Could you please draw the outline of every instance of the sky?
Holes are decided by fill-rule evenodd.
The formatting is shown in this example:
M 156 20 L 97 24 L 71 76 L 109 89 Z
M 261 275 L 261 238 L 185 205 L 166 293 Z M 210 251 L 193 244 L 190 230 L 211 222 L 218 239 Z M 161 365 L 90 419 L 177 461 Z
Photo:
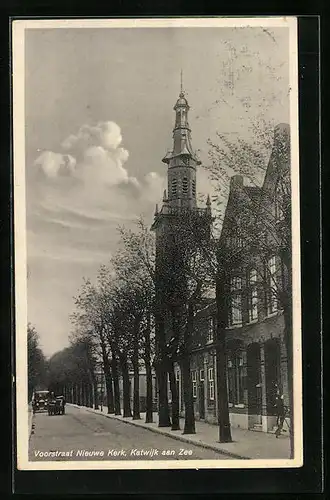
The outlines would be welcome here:
M 100 264 L 107 263 L 116 250 L 118 241 L 118 225 L 130 226 L 141 214 L 151 224 L 156 203 L 161 203 L 163 190 L 166 186 L 166 166 L 161 160 L 171 147 L 174 118 L 173 107 L 180 91 L 180 72 L 183 71 L 183 84 L 190 107 L 189 120 L 192 131 L 192 143 L 204 166 L 208 164 L 208 139 L 217 141 L 217 132 L 253 141 L 252 123 L 267 121 L 273 124 L 289 122 L 289 49 L 287 28 L 73 28 L 53 29 L 26 29 L 25 34 L 25 107 L 28 292 L 28 320 L 37 328 L 44 353 L 49 356 L 68 345 L 71 327 L 69 318 L 74 309 L 74 300 L 84 277 L 94 278 Z M 197 174 L 197 191 L 205 197 L 213 188 L 205 170 L 201 166 Z

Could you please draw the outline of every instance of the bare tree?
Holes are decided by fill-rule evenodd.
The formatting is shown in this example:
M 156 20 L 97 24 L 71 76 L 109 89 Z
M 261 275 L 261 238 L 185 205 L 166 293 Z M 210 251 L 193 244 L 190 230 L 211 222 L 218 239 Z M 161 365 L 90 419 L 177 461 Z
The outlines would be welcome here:
M 47 362 L 42 350 L 40 344 L 39 336 L 34 326 L 29 323 L 27 329 L 27 339 L 28 361 L 28 397 L 30 401 L 33 391 L 38 388 L 45 388 L 47 385 Z
M 102 358 L 105 378 L 107 397 L 107 403 L 108 413 L 115 413 L 114 404 L 113 383 L 111 370 L 110 351 L 106 336 L 105 325 L 105 318 L 102 298 L 100 293 L 90 280 L 85 279 L 81 288 L 79 295 L 75 298 L 76 312 L 72 314 L 71 320 L 75 324 L 76 328 L 93 338 L 94 342 L 100 349 L 100 354 Z

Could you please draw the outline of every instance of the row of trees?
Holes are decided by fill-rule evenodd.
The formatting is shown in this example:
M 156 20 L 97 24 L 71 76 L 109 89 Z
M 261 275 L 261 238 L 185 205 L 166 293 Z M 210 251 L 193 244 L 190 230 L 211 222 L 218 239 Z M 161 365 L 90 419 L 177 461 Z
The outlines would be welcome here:
M 40 345 L 40 338 L 34 326 L 29 323 L 27 329 L 27 339 L 28 361 L 28 400 L 30 401 L 34 390 L 43 389 L 47 389 L 48 379 L 48 363 Z

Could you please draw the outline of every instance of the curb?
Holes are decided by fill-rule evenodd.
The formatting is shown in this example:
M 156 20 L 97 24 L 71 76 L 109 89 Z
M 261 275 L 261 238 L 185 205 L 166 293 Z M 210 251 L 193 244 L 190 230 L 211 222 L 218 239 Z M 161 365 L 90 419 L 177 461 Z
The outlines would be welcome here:
M 235 459 L 251 460 L 251 458 L 220 449 L 213 445 L 201 442 L 197 442 L 189 438 L 185 437 L 181 435 L 174 435 L 170 432 L 166 431 L 160 431 L 158 428 L 141 425 L 132 420 L 126 420 L 120 419 L 110 414 L 99 412 L 91 408 L 86 407 L 82 407 L 78 405 L 74 404 L 70 404 L 70 406 L 75 407 L 79 409 L 83 409 L 89 412 L 100 415 L 107 418 L 140 428 L 142 428 L 154 433 L 166 436 L 176 440 L 200 447 L 205 449 L 209 449 L 223 455 L 225 455 Z

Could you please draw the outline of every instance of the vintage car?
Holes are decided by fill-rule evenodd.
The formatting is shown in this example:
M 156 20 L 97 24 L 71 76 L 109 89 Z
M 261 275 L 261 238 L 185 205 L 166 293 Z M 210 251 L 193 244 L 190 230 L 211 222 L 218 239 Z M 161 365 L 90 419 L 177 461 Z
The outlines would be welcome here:
M 63 415 L 65 412 L 65 401 L 63 396 L 56 396 L 58 397 L 53 397 L 49 400 L 48 405 L 48 415 Z
M 32 405 L 33 413 L 35 413 L 41 411 L 47 411 L 48 409 L 49 391 L 37 391 L 33 393 L 32 401 Z

